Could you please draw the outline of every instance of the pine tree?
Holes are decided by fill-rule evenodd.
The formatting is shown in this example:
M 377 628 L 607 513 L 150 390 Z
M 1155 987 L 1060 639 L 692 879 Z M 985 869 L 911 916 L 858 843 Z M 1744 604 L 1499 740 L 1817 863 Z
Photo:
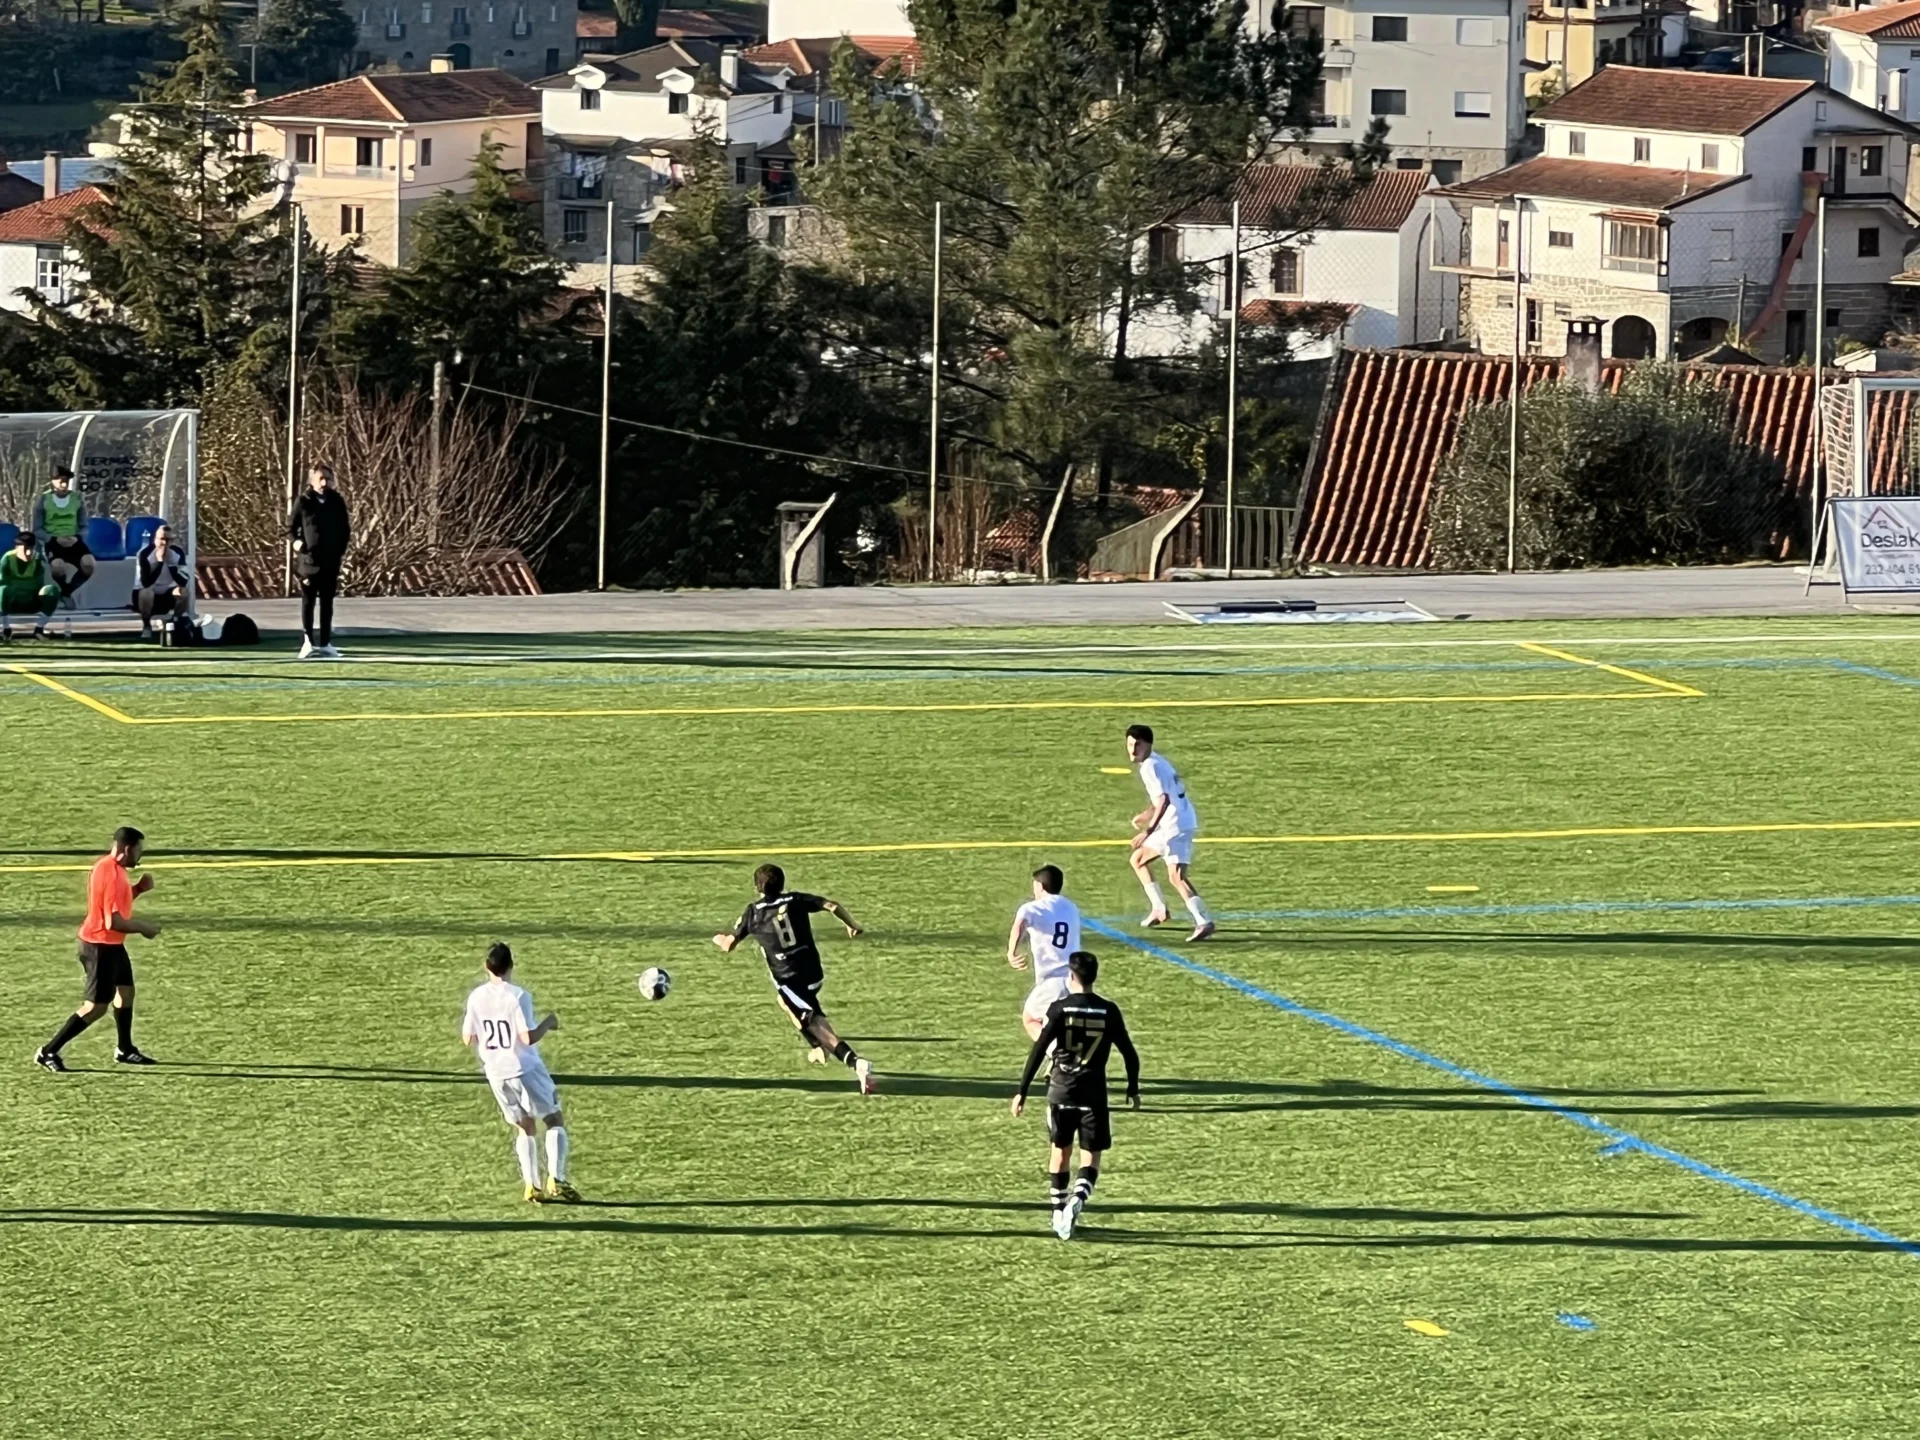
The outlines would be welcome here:
M 288 208 L 268 156 L 246 153 L 238 107 L 242 99 L 228 57 L 219 0 L 206 0 L 183 21 L 180 38 L 187 52 L 144 87 L 113 168 L 110 202 L 83 211 L 69 238 L 79 257 L 81 304 L 65 312 L 41 306 L 37 314 L 56 350 L 61 393 L 69 402 L 130 407 L 193 403 L 217 367 L 243 375 L 263 373 L 277 362 L 289 285 Z
M 354 48 L 357 32 L 354 23 L 339 0 L 276 0 L 267 8 L 256 39 L 268 56 L 274 74 L 308 83 L 322 83 L 338 77 L 343 57 Z

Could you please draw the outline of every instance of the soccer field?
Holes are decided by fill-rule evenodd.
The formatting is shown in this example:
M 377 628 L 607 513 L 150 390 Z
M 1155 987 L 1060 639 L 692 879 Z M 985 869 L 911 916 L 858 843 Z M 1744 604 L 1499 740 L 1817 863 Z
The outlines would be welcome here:
M 1372 627 L 361 641 L 347 663 L 55 642 L 0 651 L 0 726 L 13 764 L 0 886 L 10 985 L 0 1032 L 1 1435 L 42 1436 L 978 1437 L 1895 1437 L 1920 1429 L 1907 1351 L 1920 1320 L 1920 1194 L 1910 1180 L 1920 1102 L 1917 794 L 1904 783 L 1920 698 L 1920 621 L 1850 620 Z M 1026 1045 L 1003 941 L 1034 866 L 1060 863 L 1144 1059 L 1144 1110 L 1115 1112 L 1115 1146 L 1080 1232 L 1064 1245 L 1047 1228 L 1043 1107 L 1006 1113 Z M 522 1205 L 508 1131 L 458 1031 L 463 999 L 495 938 L 563 1029 L 543 1046 L 561 1087 L 584 1207 Z M 133 943 L 147 1072 L 114 1068 L 105 1024 L 72 1044 L 64 1077 L 27 1062 L 78 999 L 74 941 L 88 867 L 119 823 L 145 828 L 159 941 Z M 829 1013 L 875 1063 L 882 1091 L 863 1101 L 844 1068 L 809 1066 L 755 956 L 706 943 L 739 914 L 761 859 L 848 905 L 869 929 L 857 942 L 822 924 Z M 1126 822 L 1144 803 L 1120 739 L 1131 721 L 1152 723 L 1200 811 L 1195 877 L 1222 924 L 1213 941 L 1139 929 Z M 633 984 L 649 964 L 673 971 L 673 994 L 649 1005 Z

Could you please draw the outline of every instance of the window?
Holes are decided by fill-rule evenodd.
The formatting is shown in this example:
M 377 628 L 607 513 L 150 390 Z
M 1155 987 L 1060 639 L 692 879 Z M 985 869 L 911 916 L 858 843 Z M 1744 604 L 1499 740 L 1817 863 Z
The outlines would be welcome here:
M 1734 230 L 1730 228 L 1715 228 L 1710 231 L 1709 259 L 1716 261 L 1731 261 L 1734 257 Z
M 1404 116 L 1407 112 L 1406 108 L 1407 92 L 1403 89 L 1374 89 L 1371 93 L 1371 113 L 1378 116 Z
M 558 12 L 557 5 L 550 5 L 549 10 L 549 23 L 556 23 L 558 19 Z
M 1884 174 L 1884 147 L 1880 145 L 1861 146 L 1859 172 L 1863 177 L 1878 176 Z
M 1830 330 L 1837 330 L 1841 324 L 1842 310 L 1838 307 L 1828 307 L 1825 312 L 1825 329 Z
M 670 92 L 668 96 L 668 110 L 670 114 L 687 114 L 689 109 L 689 95 L 684 92 Z
M 585 209 L 563 209 L 563 244 L 584 244 L 587 239 L 587 225 L 588 213 Z
M 1248 282 L 1247 263 L 1243 258 L 1236 261 L 1234 257 L 1223 257 L 1220 274 L 1222 311 L 1229 311 L 1238 305 L 1240 297 L 1245 294 Z
M 1651 158 L 1651 142 L 1649 137 L 1634 137 L 1633 142 L 1633 159 L 1635 163 L 1648 163 Z
M 492 24 L 496 22 L 496 6 L 492 4 L 486 5 L 485 19 L 488 24 Z
M 1496 268 L 1504 270 L 1510 266 L 1510 248 L 1511 222 L 1506 219 L 1499 219 L 1496 226 Z
M 358 236 L 364 233 L 364 207 L 342 205 L 340 209 L 340 233 L 344 236 Z
M 734 177 L 734 183 L 739 186 L 745 186 L 748 182 L 748 160 L 746 156 L 742 155 L 735 158 Z
M 1817 147 L 1807 146 L 1801 150 L 1801 171 L 1806 172 L 1816 172 L 1820 169 L 1819 164 Z
M 316 147 L 316 136 L 311 133 L 293 135 L 293 158 L 296 164 L 307 165 L 315 163 Z
M 1525 322 L 1525 344 L 1529 347 L 1538 347 L 1542 340 L 1542 317 L 1540 301 L 1531 298 L 1526 301 Z
M 1548 244 L 1550 248 L 1563 248 L 1570 249 L 1574 247 L 1574 234 L 1570 231 L 1548 228 Z
M 767 244 L 774 248 L 783 248 L 787 242 L 787 219 L 785 215 L 774 214 L 768 216 Z
M 469 25 L 469 12 L 466 6 L 454 6 L 451 10 L 451 23 L 456 33 L 464 33 Z
M 1659 270 L 1660 240 L 1659 227 L 1654 224 L 1609 220 L 1605 224 L 1604 268 L 1654 274 Z
M 1278 247 L 1273 254 L 1271 279 L 1273 291 L 1282 296 L 1297 296 L 1302 294 L 1302 255 L 1298 249 L 1291 247 Z
M 418 141 L 416 163 L 418 167 L 428 167 L 432 166 L 433 143 L 430 138 L 424 138 Z
M 1316 81 L 1310 99 L 1310 113 L 1313 125 L 1329 125 L 1333 123 L 1328 110 L 1327 91 L 1327 82 L 1323 76 Z
M 1457 118 L 1490 118 L 1492 109 L 1492 95 L 1488 92 L 1454 92 L 1454 113 Z
M 1586 137 L 1584 131 L 1567 131 L 1567 153 L 1571 156 L 1583 156 L 1586 152 Z
M 1824 121 L 1828 119 L 1828 103 L 1823 100 L 1816 100 L 1814 108 L 1814 117 L 1816 121 Z
M 601 107 L 601 92 L 597 89 L 580 89 L 579 94 L 579 108 L 583 111 L 598 111 Z
M 776 93 L 773 98 L 772 105 L 772 113 L 778 115 L 784 113 L 784 107 L 785 95 Z
M 1862 226 L 1858 232 L 1857 255 L 1862 258 L 1878 257 L 1881 253 L 1880 230 L 1878 226 Z
M 1285 13 L 1286 33 L 1290 39 L 1318 41 L 1324 40 L 1324 8 L 1316 6 L 1295 6 L 1288 7 Z
M 362 28 L 368 27 L 370 20 L 370 8 L 362 6 L 359 11 L 358 25 Z
M 1717 172 L 1720 167 L 1720 148 L 1717 144 L 1703 143 L 1701 147 L 1701 168 L 1706 171 Z
M 1456 43 L 1462 46 L 1491 47 L 1496 43 L 1494 24 L 1492 18 L 1459 18 L 1456 23 Z
M 1430 165 L 1430 172 L 1438 183 L 1443 186 L 1456 184 L 1461 180 L 1463 171 L 1463 162 L 1458 160 L 1433 160 Z
M 58 249 L 37 251 L 35 287 L 42 295 L 57 303 L 64 298 L 64 253 Z
M 1158 267 L 1177 264 L 1181 256 L 1180 232 L 1172 226 L 1156 226 L 1146 233 L 1148 267 Z
M 1401 16 L 1383 16 L 1377 15 L 1372 18 L 1371 39 L 1377 42 L 1405 42 L 1408 38 L 1408 18 Z
M 423 0 L 421 8 L 421 23 L 426 24 L 431 24 L 433 19 L 433 8 L 430 0 Z
M 360 169 L 380 169 L 382 165 L 382 142 L 379 138 L 357 137 L 355 141 L 355 166 Z
M 1424 168 L 1424 162 L 1416 157 L 1398 157 L 1394 163 L 1396 169 L 1406 171 L 1416 171 Z

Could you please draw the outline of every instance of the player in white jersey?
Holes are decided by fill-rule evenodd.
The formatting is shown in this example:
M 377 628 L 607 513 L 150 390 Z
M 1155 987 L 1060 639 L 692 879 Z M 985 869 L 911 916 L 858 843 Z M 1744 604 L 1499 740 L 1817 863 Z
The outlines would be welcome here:
M 560 1027 L 557 1016 L 551 1013 L 536 1024 L 531 994 L 512 982 L 513 956 L 507 944 L 495 943 L 484 960 L 488 979 L 469 994 L 462 1030 L 462 1044 L 477 1046 L 481 1063 L 507 1122 L 516 1129 L 515 1144 L 528 1202 L 579 1202 L 580 1196 L 566 1179 L 569 1142 L 554 1082 L 537 1048 L 540 1040 Z M 544 1124 L 548 1180 L 543 1190 L 535 1121 Z
M 1153 878 L 1150 865 L 1155 857 L 1163 860 L 1169 878 L 1195 922 L 1189 941 L 1203 941 L 1217 929 L 1188 877 L 1198 822 L 1184 784 L 1171 762 L 1153 749 L 1153 731 L 1146 725 L 1132 725 L 1125 731 L 1129 759 L 1137 766 L 1148 796 L 1148 808 L 1133 818 L 1135 832 L 1131 863 L 1149 902 L 1149 913 L 1142 922 L 1147 928 L 1165 923 L 1169 917 L 1162 894 Z
M 1033 871 L 1033 899 L 1018 908 L 1008 938 L 1007 961 L 1015 970 L 1027 969 L 1027 961 L 1018 953 L 1022 936 L 1027 937 L 1036 982 L 1023 1004 L 1022 1021 L 1030 1040 L 1037 1039 L 1052 1004 L 1067 995 L 1067 960 L 1081 948 L 1081 917 L 1077 906 L 1063 895 L 1064 877 L 1059 867 L 1050 864 Z

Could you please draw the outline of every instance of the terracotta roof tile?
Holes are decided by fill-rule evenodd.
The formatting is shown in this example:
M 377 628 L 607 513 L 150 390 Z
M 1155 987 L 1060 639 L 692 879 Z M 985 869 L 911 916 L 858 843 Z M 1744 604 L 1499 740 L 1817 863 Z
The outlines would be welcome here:
M 1230 224 L 1230 199 L 1240 199 L 1243 224 L 1262 228 L 1287 227 L 1302 208 L 1321 209 L 1312 192 L 1316 182 L 1324 184 L 1326 172 L 1313 165 L 1256 165 L 1249 168 L 1228 200 L 1203 202 L 1181 216 L 1184 223 L 1204 225 Z M 1391 169 L 1377 172 L 1370 182 L 1350 197 L 1326 223 L 1325 229 L 1397 231 L 1428 188 L 1431 177 L 1427 171 Z
M 1448 187 L 1441 194 L 1464 199 L 1506 200 L 1518 195 L 1660 211 L 1745 180 L 1745 175 L 1728 176 L 1568 158 L 1537 157 L 1479 178 Z
M 1305 562 L 1330 565 L 1424 568 L 1432 564 L 1427 520 L 1435 473 L 1455 443 L 1462 418 L 1472 407 L 1505 401 L 1513 375 L 1509 357 L 1398 351 L 1352 350 L 1341 355 L 1333 393 L 1323 416 L 1302 508 L 1297 556 Z M 1802 367 L 1700 367 L 1693 373 L 1728 394 L 1742 437 L 1779 460 L 1788 490 L 1803 512 L 1811 490 L 1810 423 L 1815 379 Z M 1874 433 L 1893 443 L 1875 444 L 1875 453 L 1898 458 L 1914 420 L 1915 393 L 1877 392 L 1872 423 Z M 1560 374 L 1559 360 L 1537 359 L 1523 362 L 1522 392 Z M 1604 382 L 1616 387 L 1626 372 L 1624 365 L 1608 363 Z M 1784 556 L 1789 536 L 1761 536 L 1775 553 Z M 1891 476 L 1874 477 L 1874 494 L 1888 488 Z
M 104 191 L 92 186 L 83 186 L 50 200 L 44 200 L 0 213 L 0 243 L 59 243 L 65 240 L 69 227 L 89 205 L 108 200 Z
M 419 123 L 479 118 L 496 115 L 535 115 L 541 106 L 529 85 L 497 69 L 459 71 L 369 74 L 277 96 L 247 108 L 243 113 L 269 120 L 334 120 L 389 124 L 398 122 Z
M 656 27 L 656 34 L 663 39 L 703 38 L 708 39 L 751 39 L 759 33 L 759 26 L 724 12 L 694 9 L 673 9 L 661 11 Z
M 898 59 L 903 74 L 911 76 L 919 69 L 921 54 L 918 41 L 912 37 L 863 36 L 840 36 L 798 39 L 792 38 L 751 47 L 742 53 L 749 62 L 765 66 L 786 65 L 799 77 L 830 71 L 833 49 L 844 39 L 853 45 L 857 58 L 871 70 L 880 70 L 887 62 Z
M 1324 335 L 1337 331 L 1355 315 L 1361 307 L 1353 303 L 1262 298 L 1247 302 L 1240 308 L 1241 323 L 1251 325 L 1284 325 L 1289 328 Z
M 578 13 L 576 20 L 576 39 L 608 39 L 617 37 L 619 30 L 619 21 L 616 15 L 603 12 L 591 12 L 583 10 Z
M 1817 85 L 1814 81 L 1711 74 L 1677 69 L 1649 69 L 1612 65 L 1536 112 L 1535 120 L 1714 135 L 1743 135 L 1786 105 Z
M 1920 38 L 1920 0 L 1906 0 L 1906 3 L 1877 5 L 1848 14 L 1840 14 L 1816 22 L 1816 28 L 1869 36 L 1883 40 Z

